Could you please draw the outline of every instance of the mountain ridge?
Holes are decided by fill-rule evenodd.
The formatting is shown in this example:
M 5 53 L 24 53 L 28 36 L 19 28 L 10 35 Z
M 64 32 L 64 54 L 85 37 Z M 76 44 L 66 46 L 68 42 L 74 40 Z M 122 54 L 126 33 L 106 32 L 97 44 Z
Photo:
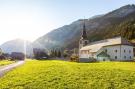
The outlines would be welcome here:
M 66 25 L 57 29 L 56 29 L 45 35 L 41 37 L 34 42 L 36 42 L 40 43 L 44 48 L 55 48 L 59 47 L 66 48 L 66 47 L 68 48 L 72 47 L 70 48 L 78 47 L 78 42 L 80 35 L 83 23 L 83 19 L 78 19 L 80 20 L 75 21 L 68 25 Z M 108 27 L 119 24 L 125 20 L 126 19 L 128 19 L 128 15 L 133 14 L 131 13 L 135 13 L 135 5 L 128 5 L 121 7 L 104 15 L 98 16 L 100 17 L 85 19 L 86 28 L 88 33 L 88 37 L 93 39 L 89 39 L 90 41 L 94 41 L 103 39 L 105 37 L 100 37 L 97 39 L 93 34 L 95 34 L 92 32 L 96 32 L 95 33 L 96 34 L 102 30 L 107 29 L 107 25 Z M 93 35 L 92 37 L 89 35 Z M 75 44 L 74 46 L 71 44 Z M 101 33 L 103 34 L 102 31 Z M 69 43 L 69 47 L 68 45 Z
M 78 48 L 79 40 L 81 35 L 81 31 L 83 26 L 84 20 L 86 26 L 88 38 L 90 42 L 101 40 L 108 38 L 109 38 L 121 35 L 120 34 L 120 30 L 118 29 L 122 29 L 122 31 L 125 31 L 127 29 L 121 27 L 127 26 L 125 25 L 127 24 L 131 24 L 130 26 L 131 28 L 133 23 L 134 25 L 135 17 L 135 5 L 128 5 L 121 7 L 117 9 L 102 15 L 97 15 L 87 19 L 80 19 L 71 23 L 72 24 L 66 25 L 65 25 L 54 30 L 40 37 L 33 42 L 28 45 L 31 45 L 26 48 L 31 48 L 30 50 L 32 51 L 32 48 L 38 48 L 43 48 L 47 50 L 56 48 L 69 49 Z M 10 45 L 4 48 L 2 49 L 8 52 L 8 47 L 15 47 Z M 14 43 L 17 43 L 13 41 L 10 42 L 12 43 L 15 45 L 18 45 Z M 132 35 L 132 39 L 130 37 L 131 41 L 133 39 L 135 39 L 134 35 L 133 37 Z M 125 34 L 131 31 L 132 30 L 128 30 L 128 32 L 125 32 Z M 22 45 L 23 44 L 17 44 L 20 45 Z M 8 44 L 6 43 L 7 44 L 2 44 L 4 45 Z M 132 33 L 134 33 L 133 30 Z M 12 51 L 14 51 L 13 48 Z M 131 35 L 130 32 L 129 34 Z M 0 47 L 2 47 L 1 45 Z
M 1 45 L 0 44 L 0 48 L 1 48 L 3 52 L 7 53 L 11 54 L 10 53 L 14 52 L 18 52 L 27 53 L 27 55 L 32 55 L 33 53 L 32 52 L 33 48 L 31 44 L 32 44 L 32 43 L 26 40 L 20 39 L 16 38 L 18 39 L 11 40 L 6 42 Z

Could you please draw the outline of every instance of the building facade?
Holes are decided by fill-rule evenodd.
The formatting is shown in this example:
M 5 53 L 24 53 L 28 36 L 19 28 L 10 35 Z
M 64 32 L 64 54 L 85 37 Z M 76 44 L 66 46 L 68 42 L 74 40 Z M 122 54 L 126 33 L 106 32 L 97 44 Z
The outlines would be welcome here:
M 121 37 L 117 37 L 109 39 L 107 39 L 103 40 L 90 43 L 89 42 L 87 38 L 87 36 L 85 26 L 83 26 L 83 30 L 81 38 L 79 44 L 79 61 L 82 62 L 90 62 L 94 60 L 99 61 L 129 61 L 133 60 L 134 56 L 133 48 L 132 44 L 125 39 Z

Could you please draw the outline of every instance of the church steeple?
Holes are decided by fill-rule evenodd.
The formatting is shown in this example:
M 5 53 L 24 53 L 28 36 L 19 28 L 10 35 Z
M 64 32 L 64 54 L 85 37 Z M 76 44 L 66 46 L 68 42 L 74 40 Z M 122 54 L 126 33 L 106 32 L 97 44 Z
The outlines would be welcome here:
M 83 24 L 82 36 L 81 36 L 83 39 L 87 39 L 87 35 L 86 31 L 85 22 Z
M 89 43 L 89 41 L 87 37 L 86 26 L 85 27 L 85 22 L 83 22 L 83 28 L 82 29 L 81 38 L 79 42 L 79 49 L 80 49 L 85 46 Z M 84 21 L 85 21 L 85 20 L 84 19 Z

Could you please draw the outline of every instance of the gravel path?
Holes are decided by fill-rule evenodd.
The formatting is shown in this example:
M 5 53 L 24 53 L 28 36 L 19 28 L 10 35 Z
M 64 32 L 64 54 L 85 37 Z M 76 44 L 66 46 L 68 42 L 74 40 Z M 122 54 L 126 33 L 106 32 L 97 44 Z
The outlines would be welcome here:
M 0 67 L 0 77 L 1 77 L 6 73 L 11 70 L 25 63 L 23 62 L 25 61 L 18 61 L 18 62 L 4 66 Z

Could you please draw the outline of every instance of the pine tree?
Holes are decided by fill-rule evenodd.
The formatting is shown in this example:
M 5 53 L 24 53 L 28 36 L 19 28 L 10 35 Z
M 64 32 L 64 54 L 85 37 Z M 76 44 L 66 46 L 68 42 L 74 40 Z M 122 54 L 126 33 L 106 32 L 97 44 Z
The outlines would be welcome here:
M 54 56 L 57 57 L 57 50 L 54 51 Z
M 1 47 L 0 50 L 0 55 L 4 54 L 3 53 Z
M 54 50 L 55 49 L 51 50 L 51 57 L 55 57 Z
M 53 57 L 54 57 L 54 54 L 52 49 L 50 52 L 50 56 Z
M 59 59 L 61 56 L 61 51 L 59 49 L 58 54 Z

